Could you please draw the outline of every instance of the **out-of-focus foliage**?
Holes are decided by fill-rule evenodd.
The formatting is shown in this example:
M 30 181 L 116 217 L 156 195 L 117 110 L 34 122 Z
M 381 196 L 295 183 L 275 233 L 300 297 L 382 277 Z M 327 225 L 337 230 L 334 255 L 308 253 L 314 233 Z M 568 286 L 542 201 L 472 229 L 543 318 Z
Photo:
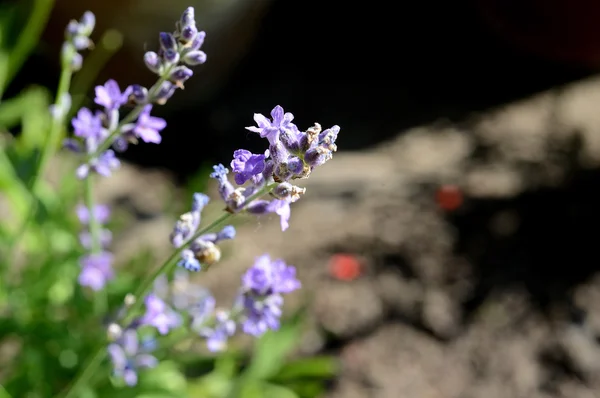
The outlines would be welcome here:
M 32 86 L 24 89 L 12 98 L 2 98 L 0 104 L 0 398 L 11 397 L 42 398 L 56 396 L 71 383 L 75 375 L 104 340 L 108 309 L 119 309 L 127 292 L 133 291 L 141 275 L 158 260 L 149 252 L 141 253 L 128 264 L 120 264 L 119 276 L 103 295 L 93 297 L 76 282 L 80 267 L 77 260 L 83 253 L 77 237 L 80 227 L 73 210 L 82 196 L 82 189 L 73 172 L 75 166 L 65 157 L 53 163 L 49 174 L 51 183 L 42 179 L 34 194 L 31 184 L 40 152 L 45 145 L 59 146 L 59 142 L 47 143 L 50 121 L 49 106 L 54 101 L 46 88 Z M 80 396 L 84 398 L 111 397 L 165 398 L 169 397 L 246 398 L 306 398 L 318 396 L 335 373 L 335 362 L 327 357 L 290 358 L 289 354 L 296 348 L 302 329 L 302 315 L 298 314 L 279 331 L 268 333 L 256 342 L 250 353 L 228 352 L 216 357 L 205 357 L 200 353 L 180 352 L 174 349 L 162 349 L 159 367 L 142 373 L 139 384 L 133 388 L 122 388 L 110 379 L 107 364 L 91 380 L 91 384 Z M 34 0 L 0 5 L 0 97 L 36 45 L 52 5 L 50 0 Z M 90 89 L 84 83 L 93 81 L 88 70 L 76 88 L 80 94 Z M 200 177 L 192 182 L 195 189 L 206 184 Z

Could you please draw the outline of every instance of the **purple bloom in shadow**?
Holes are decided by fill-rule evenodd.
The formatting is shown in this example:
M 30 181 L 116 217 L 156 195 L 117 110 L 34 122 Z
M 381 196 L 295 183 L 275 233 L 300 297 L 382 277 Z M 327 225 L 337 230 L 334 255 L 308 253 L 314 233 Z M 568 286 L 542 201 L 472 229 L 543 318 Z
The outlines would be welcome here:
M 196 330 L 202 337 L 206 338 L 207 348 L 212 352 L 221 351 L 226 348 L 227 340 L 235 334 L 236 326 L 235 320 L 231 319 L 231 315 L 229 312 L 222 310 L 216 310 L 213 321 L 214 325 L 210 327 L 206 327 L 202 325 L 196 326 Z
M 239 185 L 243 184 L 254 176 L 262 173 L 265 167 L 265 155 L 253 154 L 249 151 L 242 149 L 234 151 L 234 158 L 231 163 L 231 167 L 235 175 L 234 176 L 235 182 Z
M 110 79 L 103 85 L 95 86 L 95 98 L 94 100 L 96 104 L 103 106 L 108 110 L 117 109 L 128 101 L 128 98 L 132 91 L 132 87 L 127 87 L 124 92 L 121 92 L 116 80 Z
M 162 130 L 166 127 L 166 121 L 163 119 L 149 115 L 153 105 L 146 105 L 143 109 L 138 118 L 136 123 L 132 129 L 134 134 L 146 143 L 160 143 L 162 139 L 159 133 Z
M 155 327 L 160 334 L 165 335 L 172 329 L 181 325 L 182 321 L 181 316 L 177 313 L 155 294 L 150 294 L 145 298 L 146 312 L 141 319 L 141 324 L 149 325 Z
M 283 296 L 276 294 L 267 297 L 259 301 L 249 295 L 245 295 L 242 297 L 244 312 L 244 319 L 242 323 L 242 329 L 244 333 L 257 337 L 260 336 L 269 330 L 278 330 L 280 325 L 280 317 L 282 313 Z
M 148 340 L 139 342 L 136 330 L 130 329 L 124 332 L 122 337 L 117 341 L 109 345 L 107 349 L 109 356 L 113 366 L 113 374 L 118 377 L 123 378 L 124 382 L 129 386 L 133 386 L 137 384 L 138 379 L 137 370 L 145 368 L 154 368 L 158 363 L 157 359 L 148 353 L 155 347 L 154 341 Z
M 101 290 L 109 280 L 113 279 L 114 275 L 112 264 L 113 257 L 108 251 L 96 254 L 90 254 L 85 256 L 80 260 L 82 268 L 78 280 L 80 285 L 90 287 L 92 290 L 97 291 Z

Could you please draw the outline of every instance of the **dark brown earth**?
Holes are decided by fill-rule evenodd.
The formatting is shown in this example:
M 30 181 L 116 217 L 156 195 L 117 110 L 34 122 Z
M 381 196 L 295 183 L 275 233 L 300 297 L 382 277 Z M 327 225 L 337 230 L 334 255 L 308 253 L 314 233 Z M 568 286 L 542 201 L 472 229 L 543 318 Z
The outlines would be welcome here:
M 297 266 L 305 288 L 288 301 L 288 311 L 309 299 L 310 317 L 301 353 L 325 352 L 338 355 L 343 369 L 328 394 L 329 398 L 398 397 L 489 398 L 600 397 L 600 261 L 597 250 L 600 238 L 600 79 L 590 79 L 482 114 L 457 126 L 441 122 L 413 129 L 373 149 L 355 153 L 340 151 L 331 163 L 316 171 L 306 183 L 307 195 L 293 207 L 290 229 L 282 234 L 276 218 L 253 219 L 239 227 L 237 239 L 226 247 L 224 262 L 198 277 L 224 302 L 237 287 L 241 273 L 260 254 L 268 252 Z M 169 249 L 166 239 L 175 215 L 160 216 L 166 202 L 173 200 L 172 189 L 160 172 L 142 172 L 128 166 L 100 189 L 104 200 L 124 204 L 122 212 L 136 212 L 139 221 L 121 234 L 114 249 L 123 261 L 135 247 L 153 247 L 161 259 Z M 352 253 L 364 263 L 361 277 L 348 283 L 330 277 L 327 262 L 336 253 Z M 456 211 L 442 211 L 435 200 L 436 190 L 443 184 L 457 184 L 466 200 Z

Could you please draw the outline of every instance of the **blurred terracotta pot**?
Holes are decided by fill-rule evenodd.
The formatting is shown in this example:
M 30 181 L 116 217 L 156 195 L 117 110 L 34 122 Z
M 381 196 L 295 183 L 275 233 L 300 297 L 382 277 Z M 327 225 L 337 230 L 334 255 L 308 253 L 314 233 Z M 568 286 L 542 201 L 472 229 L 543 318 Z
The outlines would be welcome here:
M 488 26 L 503 38 L 521 49 L 549 59 L 582 67 L 595 69 L 600 67 L 600 1 L 596 0 L 474 0 L 481 15 Z

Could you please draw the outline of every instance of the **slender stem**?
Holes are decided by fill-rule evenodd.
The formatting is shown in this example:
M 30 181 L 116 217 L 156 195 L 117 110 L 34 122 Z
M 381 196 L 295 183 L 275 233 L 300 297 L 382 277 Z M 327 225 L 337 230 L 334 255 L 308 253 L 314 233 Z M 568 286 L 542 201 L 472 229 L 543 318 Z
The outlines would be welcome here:
M 91 253 L 95 254 L 99 253 L 101 249 L 100 234 L 100 226 L 95 216 L 95 201 L 93 193 L 93 177 L 91 174 L 86 177 L 84 184 L 85 188 L 85 203 L 88 213 L 88 223 L 90 232 L 91 240 Z
M 142 307 L 144 303 L 143 298 L 148 295 L 152 288 L 155 280 L 160 274 L 169 272 L 176 264 L 176 260 L 187 246 L 187 243 L 173 252 L 171 256 L 159 267 L 142 282 L 134 294 L 135 300 L 134 304 L 129 308 L 127 314 L 121 322 L 122 326 L 129 324 Z M 87 384 L 91 376 L 95 374 L 97 368 L 101 363 L 106 353 L 105 346 L 100 346 L 75 380 L 63 397 L 64 398 L 73 398 L 82 387 Z M 188 243 L 193 241 L 200 236 L 209 232 L 238 213 L 226 213 L 207 226 L 196 232 L 188 241 Z M 260 190 L 246 200 L 245 205 L 271 191 L 276 184 L 272 183 L 266 185 Z
M 136 312 L 140 310 L 143 304 L 143 298 L 149 293 L 153 286 L 154 281 L 158 276 L 164 272 L 169 272 L 174 265 L 177 258 L 185 248 L 185 245 L 178 249 L 159 267 L 148 277 L 144 280 L 136 291 L 134 295 L 136 299 L 134 304 L 129 308 L 127 316 L 122 323 L 125 325 L 129 323 L 134 316 Z M 105 346 L 101 346 L 93 356 L 91 360 L 86 364 L 83 371 L 78 375 L 70 388 L 63 398 L 71 398 L 75 397 L 78 391 L 88 382 L 89 378 L 95 374 L 97 368 L 101 363 L 106 353 Z M 226 213 L 206 227 L 194 235 L 194 239 L 198 236 L 206 233 L 233 216 L 233 214 Z
M 85 200 L 85 204 L 88 212 L 88 223 L 90 235 L 90 251 L 92 255 L 101 252 L 102 248 L 100 232 L 101 233 L 100 225 L 95 215 L 95 204 L 93 180 L 93 175 L 88 175 L 84 182 L 85 192 L 84 196 Z M 94 309 L 96 314 L 101 315 L 105 313 L 108 307 L 106 290 L 102 290 L 94 293 Z
M 35 165 L 34 171 L 27 185 L 31 193 L 31 202 L 28 213 L 15 234 L 10 243 L 11 248 L 7 257 L 10 263 L 13 259 L 26 232 L 37 211 L 39 204 L 39 199 L 37 195 L 38 186 L 43 175 L 48 162 L 53 154 L 63 123 L 63 118 L 52 118 L 51 126 L 43 147 Z M 55 100 L 55 104 L 59 103 L 65 94 L 69 92 L 70 83 L 72 75 L 72 71 L 67 65 L 62 68 Z

